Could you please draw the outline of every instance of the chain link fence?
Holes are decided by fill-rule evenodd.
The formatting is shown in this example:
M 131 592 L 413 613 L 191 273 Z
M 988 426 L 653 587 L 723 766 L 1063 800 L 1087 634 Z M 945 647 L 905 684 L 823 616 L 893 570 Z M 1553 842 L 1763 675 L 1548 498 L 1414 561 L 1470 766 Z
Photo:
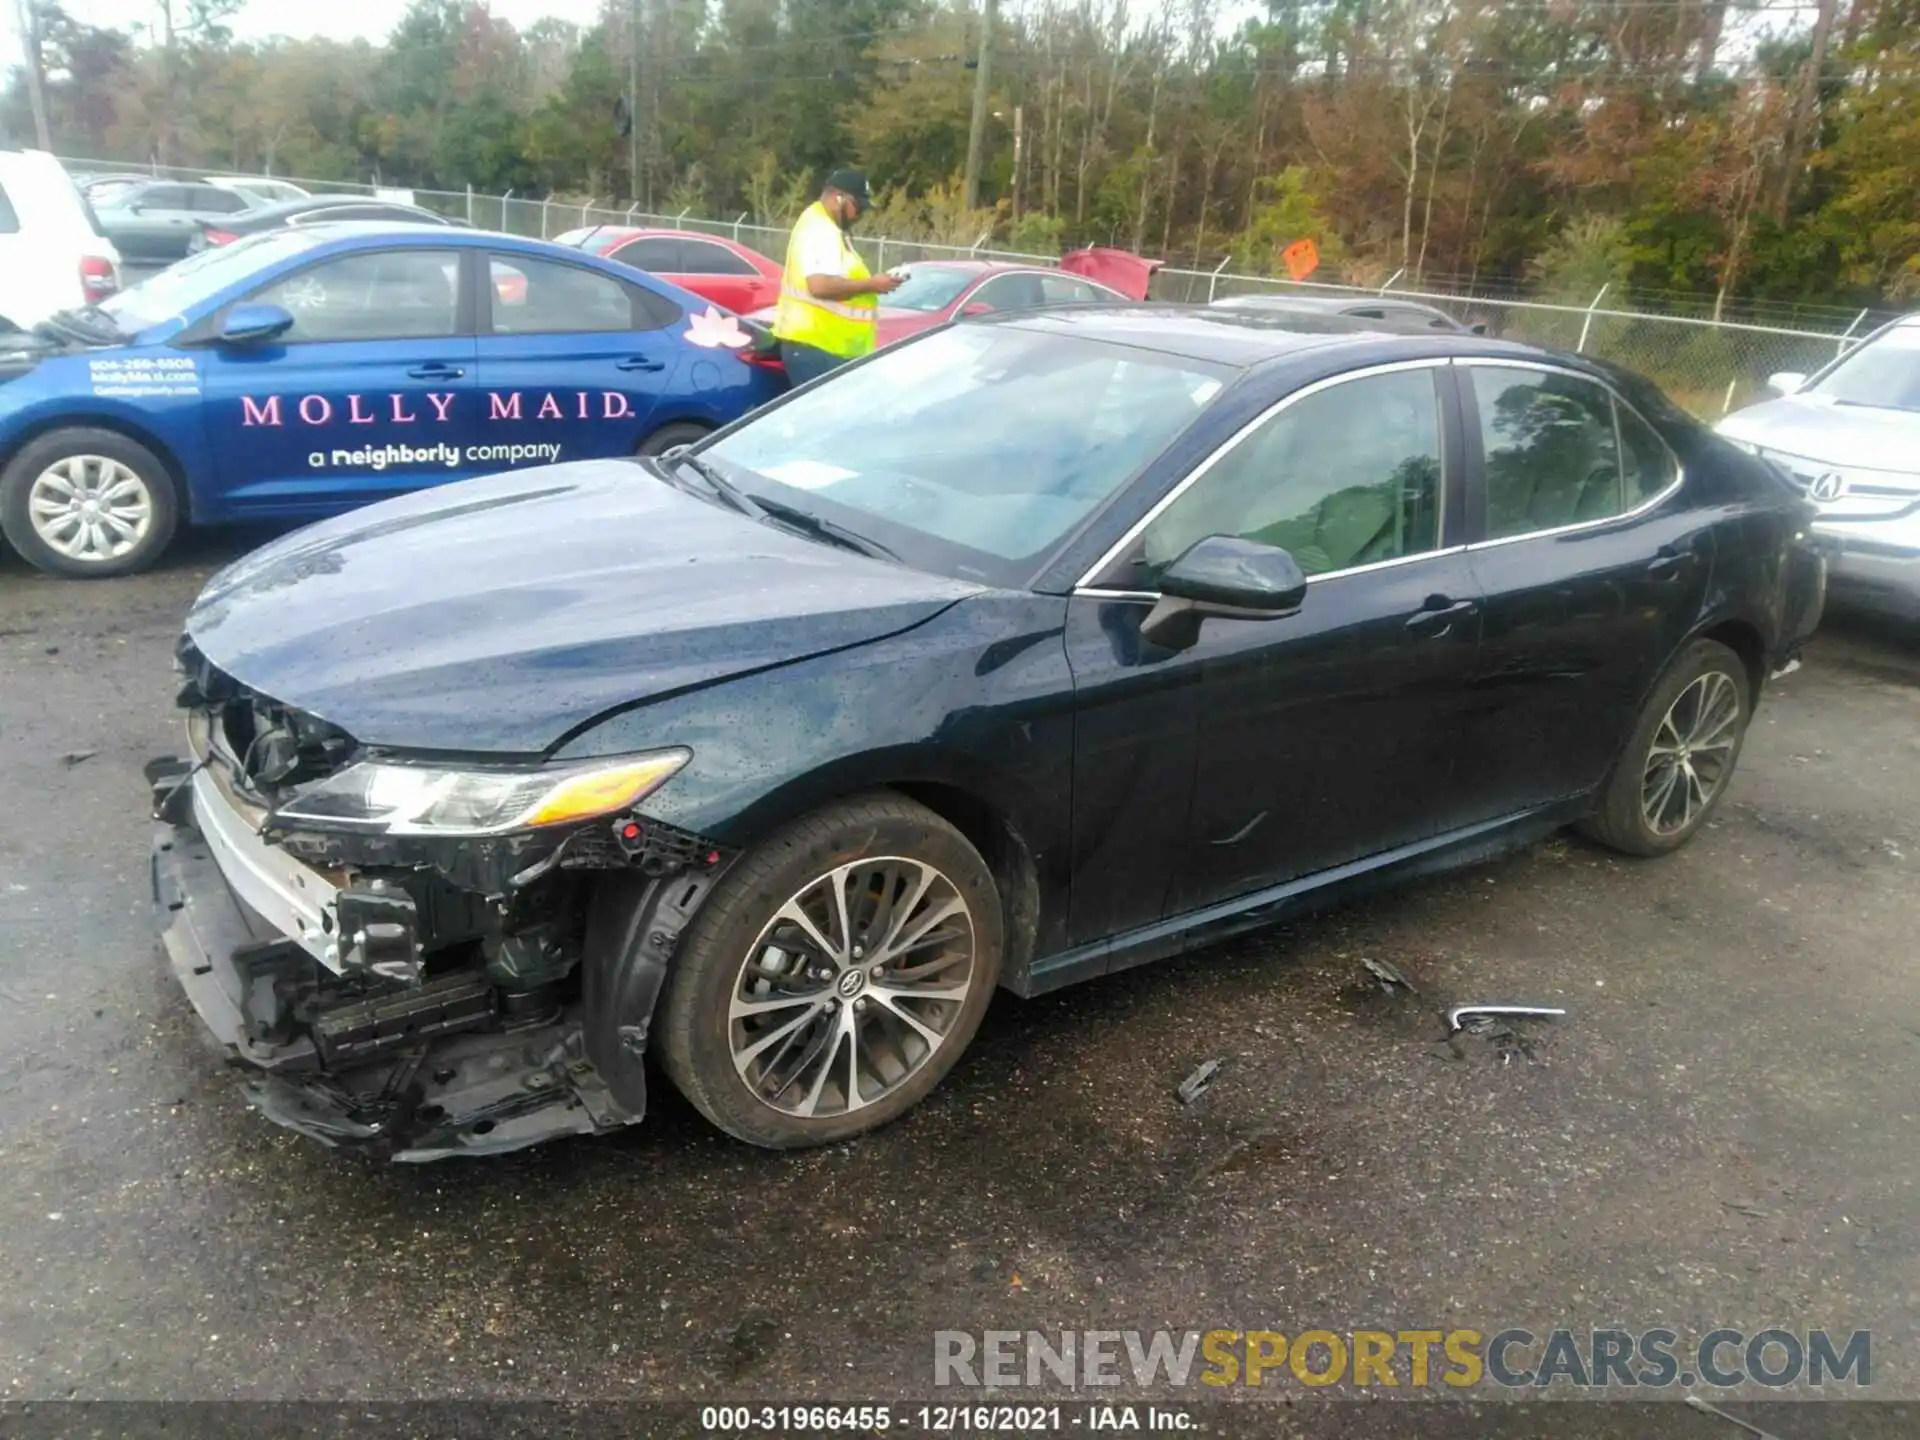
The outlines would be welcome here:
M 1168 266 L 1155 274 L 1152 299 L 1202 305 L 1228 296 L 1258 293 L 1392 297 L 1431 305 L 1498 338 L 1591 355 L 1645 375 L 1692 412 L 1710 420 L 1763 396 L 1768 376 L 1782 371 L 1811 372 L 1831 360 L 1873 328 L 1865 312 L 1843 329 L 1785 328 L 1691 316 L 1602 308 L 1541 301 L 1437 291 L 1363 288 Z M 551 239 L 575 229 L 617 225 L 681 229 L 728 238 L 779 262 L 784 257 L 787 229 L 753 222 L 747 213 L 728 220 L 692 214 L 653 213 L 599 201 L 386 187 L 281 176 L 320 194 L 379 195 L 402 199 L 473 226 L 526 237 Z M 927 261 L 957 259 L 1052 265 L 1059 256 L 991 249 L 984 234 L 969 247 L 861 233 L 859 245 L 876 271 Z M 154 166 L 131 167 L 68 159 L 71 171 L 130 171 L 195 178 L 206 172 Z

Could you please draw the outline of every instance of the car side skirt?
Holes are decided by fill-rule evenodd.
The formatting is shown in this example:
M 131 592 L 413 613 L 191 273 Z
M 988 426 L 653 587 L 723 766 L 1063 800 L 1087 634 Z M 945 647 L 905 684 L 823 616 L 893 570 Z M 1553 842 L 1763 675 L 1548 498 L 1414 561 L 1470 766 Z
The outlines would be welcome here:
M 1418 878 L 1471 865 L 1528 845 L 1585 816 L 1592 808 L 1591 795 L 1582 794 L 1453 831 L 1037 959 L 1024 973 L 1005 979 L 1005 988 L 1028 998 L 1076 983 L 1171 957 L 1237 935 Z

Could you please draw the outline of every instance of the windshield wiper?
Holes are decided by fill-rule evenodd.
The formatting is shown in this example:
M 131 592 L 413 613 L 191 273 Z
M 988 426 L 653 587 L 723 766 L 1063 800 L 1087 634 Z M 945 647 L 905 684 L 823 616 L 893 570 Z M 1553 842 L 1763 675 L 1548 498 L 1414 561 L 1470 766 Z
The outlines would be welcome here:
M 716 494 L 739 512 L 758 519 L 764 507 L 741 491 L 714 466 L 696 455 L 681 454 L 671 457 L 670 464 L 691 469 Z
M 123 338 L 126 334 L 108 314 L 92 304 L 79 308 L 56 311 L 47 318 L 46 324 L 69 336 L 87 341 L 109 340 Z
M 752 500 L 766 515 L 797 530 L 874 558 L 899 561 L 897 553 L 879 542 L 834 521 L 777 500 L 755 495 Z

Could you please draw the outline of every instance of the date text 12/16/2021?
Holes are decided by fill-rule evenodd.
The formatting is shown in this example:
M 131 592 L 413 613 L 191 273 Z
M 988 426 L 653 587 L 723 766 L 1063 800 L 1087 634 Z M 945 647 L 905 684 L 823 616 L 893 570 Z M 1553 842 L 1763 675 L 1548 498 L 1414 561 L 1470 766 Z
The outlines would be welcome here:
M 891 1430 L 932 1434 L 1039 1433 L 1133 1431 L 1177 1432 L 1198 1429 L 1199 1423 L 1190 1410 L 1176 1406 L 1104 1403 L 1065 1405 L 948 1404 L 926 1405 L 727 1405 L 702 1407 L 700 1418 L 702 1432 L 720 1435 L 840 1433 L 872 1434 Z

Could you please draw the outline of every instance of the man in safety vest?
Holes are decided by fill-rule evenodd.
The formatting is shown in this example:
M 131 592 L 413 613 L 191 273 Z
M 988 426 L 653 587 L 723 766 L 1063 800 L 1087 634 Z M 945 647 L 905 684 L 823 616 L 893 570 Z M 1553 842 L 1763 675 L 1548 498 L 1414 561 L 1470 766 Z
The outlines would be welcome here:
M 819 200 L 801 215 L 790 236 L 774 328 L 786 370 L 794 385 L 802 384 L 874 349 L 878 298 L 900 285 L 897 276 L 871 274 L 847 234 L 871 199 L 867 176 L 860 170 L 840 169 L 830 176 Z

